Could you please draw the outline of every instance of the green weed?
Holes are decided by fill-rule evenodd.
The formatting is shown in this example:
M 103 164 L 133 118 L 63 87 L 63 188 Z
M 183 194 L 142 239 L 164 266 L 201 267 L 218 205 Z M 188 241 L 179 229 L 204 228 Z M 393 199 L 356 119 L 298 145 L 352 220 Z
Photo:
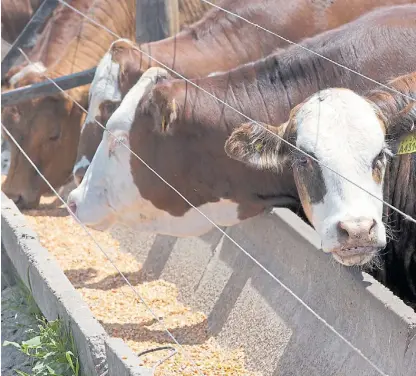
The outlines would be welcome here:
M 30 318 L 35 318 L 38 323 L 35 329 L 28 329 L 26 332 L 28 340 L 18 343 L 16 342 L 4 341 L 3 346 L 13 346 L 26 355 L 33 361 L 32 375 L 19 370 L 14 371 L 20 376 L 80 376 L 79 363 L 75 345 L 73 338 L 59 319 L 48 322 L 42 315 L 34 300 L 32 295 L 23 283 L 18 283 L 19 287 L 10 300 L 6 304 L 18 314 Z M 15 323 L 20 326 L 21 324 Z

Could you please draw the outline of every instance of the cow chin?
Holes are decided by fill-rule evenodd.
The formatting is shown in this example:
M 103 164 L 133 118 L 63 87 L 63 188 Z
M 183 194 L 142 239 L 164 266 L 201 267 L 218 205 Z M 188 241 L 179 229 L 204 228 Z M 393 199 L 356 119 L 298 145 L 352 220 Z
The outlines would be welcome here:
M 343 249 L 333 250 L 331 253 L 334 259 L 341 264 L 345 266 L 361 266 L 371 261 L 378 251 L 378 248 L 372 247 L 357 247 L 355 248 L 347 249 Z
M 100 222 L 87 224 L 88 227 L 94 230 L 101 231 L 103 232 L 108 230 L 112 228 L 115 223 L 115 221 L 113 217 L 108 217 L 101 221 Z
M 7 178 L 2 187 L 2 189 L 6 196 L 13 201 L 19 210 L 29 210 L 37 208 L 39 205 L 41 196 L 40 192 L 33 190 L 29 192 L 15 193 L 13 189 L 9 187 Z
M 84 225 L 94 230 L 101 231 L 107 231 L 113 226 L 116 221 L 115 215 L 109 210 L 100 210 L 99 214 L 96 209 L 90 209 L 86 207 L 79 210 L 78 209 L 74 215 L 69 209 L 69 213 L 73 215 L 75 220 L 80 222 Z M 94 215 L 92 216 L 92 212 Z

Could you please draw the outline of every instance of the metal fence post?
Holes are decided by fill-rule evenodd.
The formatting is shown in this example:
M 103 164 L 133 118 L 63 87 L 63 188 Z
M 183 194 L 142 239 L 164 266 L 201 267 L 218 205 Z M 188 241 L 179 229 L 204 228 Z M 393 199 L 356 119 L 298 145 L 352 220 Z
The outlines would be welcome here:
M 136 42 L 150 42 L 163 39 L 178 32 L 179 30 L 179 19 L 178 0 L 136 0 Z

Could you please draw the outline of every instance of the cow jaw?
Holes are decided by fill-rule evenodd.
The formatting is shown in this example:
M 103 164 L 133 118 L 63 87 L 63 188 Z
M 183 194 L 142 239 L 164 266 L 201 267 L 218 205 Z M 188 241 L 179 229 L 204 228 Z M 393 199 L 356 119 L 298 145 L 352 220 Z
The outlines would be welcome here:
M 386 233 L 382 218 L 383 179 L 385 170 L 386 158 L 384 154 L 385 146 L 384 142 L 385 130 L 373 106 L 363 98 L 349 90 L 341 89 L 328 89 L 314 95 L 299 108 L 293 117 L 297 130 L 296 146 L 312 155 L 320 162 L 363 188 L 363 190 L 326 168 L 300 153 L 295 153 L 294 174 L 301 200 L 310 220 L 321 237 L 323 250 L 331 253 L 338 262 L 348 266 L 366 264 L 386 243 Z

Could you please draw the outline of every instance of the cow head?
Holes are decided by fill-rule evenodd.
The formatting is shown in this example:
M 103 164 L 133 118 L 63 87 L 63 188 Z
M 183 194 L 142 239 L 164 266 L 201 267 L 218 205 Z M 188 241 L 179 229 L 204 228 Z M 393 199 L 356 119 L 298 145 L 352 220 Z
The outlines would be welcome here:
M 261 126 L 254 124 L 246 124 L 235 131 L 226 142 L 225 149 L 229 156 L 261 169 L 281 167 L 292 168 L 299 197 L 308 218 L 321 237 L 323 251 L 331 253 L 338 262 L 347 266 L 363 264 L 371 260 L 376 253 L 386 245 L 386 230 L 382 220 L 383 210 L 383 183 L 389 151 L 386 140 L 386 122 L 380 110 L 373 103 L 349 90 L 343 89 L 329 89 L 317 93 L 292 110 L 289 121 L 279 127 Z M 300 151 L 288 146 L 284 141 L 294 144 Z M 345 179 L 342 176 L 359 185 L 361 189 Z
M 155 84 L 159 80 L 167 77 L 167 72 L 160 68 L 150 68 L 140 79 L 128 93 L 107 123 L 107 128 L 109 132 L 105 132 L 84 178 L 81 183 L 68 197 L 68 205 L 71 211 L 83 222 L 96 229 L 104 230 L 111 226 L 117 219 L 117 213 L 126 213 L 135 209 L 134 203 L 143 203 L 134 182 L 130 166 L 130 131 L 135 118 L 137 106 L 141 99 Z
M 137 58 L 138 52 L 133 42 L 126 39 L 119 39 L 113 43 L 108 51 L 104 56 L 99 63 L 89 90 L 89 111 L 81 130 L 80 142 L 79 142 L 76 160 L 73 170 L 74 181 L 78 185 L 81 183 L 87 169 L 90 164 L 103 136 L 103 132 L 108 120 L 120 104 L 122 99 L 126 94 L 139 79 L 146 70 L 143 70 L 141 60 Z
M 59 187 L 66 183 L 71 174 L 72 167 L 75 160 L 77 144 L 79 139 L 80 125 L 83 114 L 78 107 L 62 93 L 22 102 L 16 105 L 5 107 L 2 112 L 2 121 L 15 139 L 48 180 L 55 187 Z M 49 191 L 47 186 L 11 140 L 9 141 L 11 152 L 11 161 L 7 177 L 1 189 L 16 203 L 19 208 L 32 208 L 37 206 L 42 195 Z M 21 71 L 9 78 L 10 88 L 20 87 L 44 81 L 43 76 L 26 67 L 25 73 Z

